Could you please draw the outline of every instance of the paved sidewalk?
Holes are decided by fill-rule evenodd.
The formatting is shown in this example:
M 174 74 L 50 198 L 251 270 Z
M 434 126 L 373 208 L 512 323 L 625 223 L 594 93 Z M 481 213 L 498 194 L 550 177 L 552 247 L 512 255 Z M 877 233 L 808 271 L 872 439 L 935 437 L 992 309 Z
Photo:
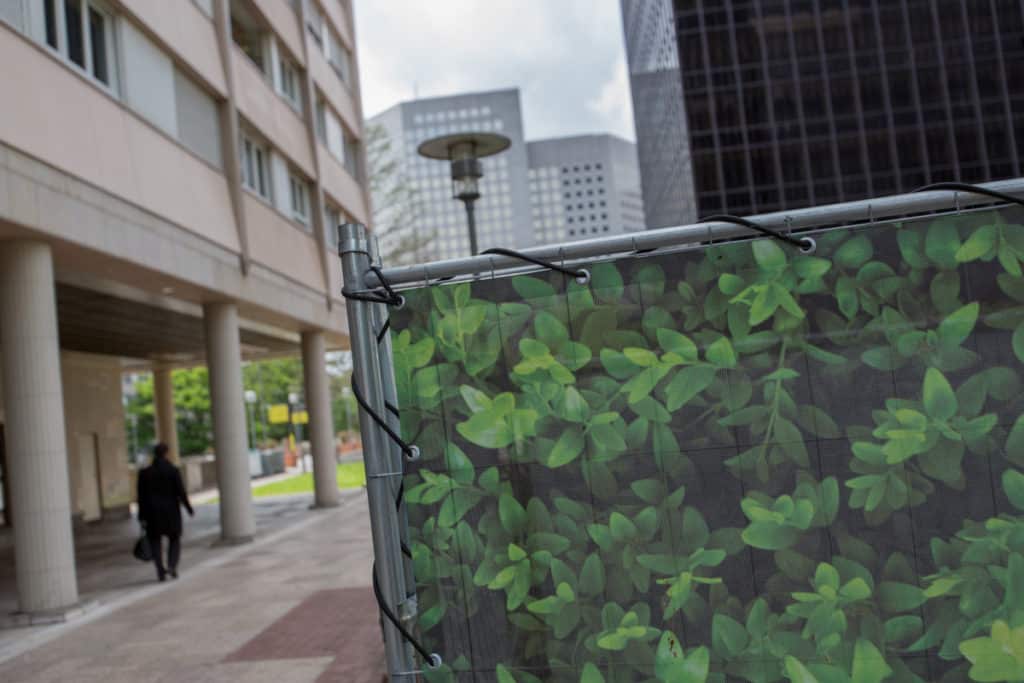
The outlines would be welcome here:
M 346 492 L 340 508 L 307 512 L 307 518 L 263 536 L 253 544 L 222 550 L 219 555 L 183 571 L 178 581 L 150 585 L 134 595 L 129 605 L 103 608 L 67 625 L 49 627 L 43 644 L 0 663 L 0 681 L 108 683 L 166 681 L 210 682 L 231 681 L 379 683 L 383 673 L 383 655 L 377 613 L 369 583 L 372 553 L 365 491 Z

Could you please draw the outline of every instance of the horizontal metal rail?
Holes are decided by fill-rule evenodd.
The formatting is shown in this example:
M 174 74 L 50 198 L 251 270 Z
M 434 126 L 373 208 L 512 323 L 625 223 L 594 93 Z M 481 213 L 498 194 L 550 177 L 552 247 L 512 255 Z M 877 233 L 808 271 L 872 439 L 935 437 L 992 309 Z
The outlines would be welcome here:
M 954 190 L 933 190 L 759 215 L 746 218 L 762 226 L 786 232 L 790 231 L 883 220 L 944 210 L 965 209 L 1000 202 L 991 197 Z M 640 252 L 708 241 L 755 236 L 759 233 L 749 228 L 726 222 L 709 222 L 644 231 L 581 241 L 523 249 L 522 253 L 541 259 L 557 262 L 569 262 L 603 257 L 630 252 Z M 416 286 L 433 280 L 475 276 L 489 276 L 523 268 L 523 261 L 509 256 L 482 255 L 385 269 L 381 272 L 385 280 L 395 288 Z M 979 186 L 1024 199 L 1024 178 L 985 183 Z M 381 286 L 375 273 L 369 272 L 364 277 L 366 286 L 371 288 Z

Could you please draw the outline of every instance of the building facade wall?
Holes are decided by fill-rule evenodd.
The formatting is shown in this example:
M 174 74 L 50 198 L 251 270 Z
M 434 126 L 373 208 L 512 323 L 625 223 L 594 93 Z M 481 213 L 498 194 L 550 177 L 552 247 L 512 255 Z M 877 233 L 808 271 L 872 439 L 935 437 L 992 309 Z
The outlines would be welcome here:
M 528 142 L 529 172 L 533 222 L 536 242 L 541 245 L 638 231 L 645 228 L 635 144 L 610 135 L 586 135 Z
M 621 0 L 621 5 L 636 131 L 646 224 L 647 228 L 659 228 L 692 223 L 697 217 L 694 195 L 689 136 L 677 51 L 672 0 Z
M 1024 7 L 1014 1 L 970 2 L 963 0 L 846 0 L 760 0 L 711 4 L 697 0 L 674 0 L 674 12 L 685 112 L 700 213 L 750 214 L 910 191 L 932 182 L 954 180 L 975 183 L 1021 175 L 1024 142 Z M 677 99 L 675 89 L 667 86 L 635 99 Z M 651 125 L 637 116 L 638 131 Z
M 129 466 L 125 419 L 122 402 L 122 368 L 118 359 L 90 354 L 65 352 L 61 354 L 60 371 L 64 396 L 63 400 L 72 516 L 82 521 L 95 521 L 104 516 L 125 514 L 134 497 L 132 472 Z M 4 424 L 4 399 L 0 393 L 0 424 Z

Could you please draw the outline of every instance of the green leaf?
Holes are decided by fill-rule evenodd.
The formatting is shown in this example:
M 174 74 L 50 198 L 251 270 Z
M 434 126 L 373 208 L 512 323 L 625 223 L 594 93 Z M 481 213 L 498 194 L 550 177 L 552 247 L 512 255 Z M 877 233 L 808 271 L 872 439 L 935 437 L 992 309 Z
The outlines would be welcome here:
M 572 462 L 577 459 L 582 452 L 585 443 L 583 435 L 578 428 L 572 427 L 565 429 L 549 453 L 547 461 L 547 466 L 551 468 L 557 468 Z
M 855 281 L 851 277 L 843 276 L 837 279 L 835 287 L 835 296 L 839 309 L 847 319 L 853 319 L 859 308 L 859 304 Z
M 514 435 L 508 425 L 504 420 L 496 418 L 492 411 L 485 411 L 474 414 L 468 421 L 456 424 L 456 430 L 467 440 L 479 446 L 487 448 L 502 448 L 511 444 L 514 439 Z
M 509 533 L 514 535 L 520 533 L 524 529 L 527 519 L 527 514 L 525 509 L 511 494 L 505 493 L 499 497 L 499 518 L 504 529 Z
M 475 413 L 489 409 L 492 403 L 490 398 L 483 392 L 475 388 L 468 385 L 462 385 L 460 388 L 460 393 L 471 411 Z
M 508 545 L 508 558 L 513 562 L 518 562 L 527 558 L 527 552 L 516 544 L 513 543 Z
M 955 255 L 956 260 L 960 263 L 967 263 L 978 259 L 989 253 L 995 247 L 998 234 L 996 225 L 986 225 L 976 230 L 961 246 L 957 251 Z
M 958 264 L 956 255 L 961 245 L 956 221 L 952 218 L 944 217 L 932 222 L 928 229 L 925 239 L 925 253 L 931 261 L 940 267 L 948 269 L 956 268 Z
M 1016 328 L 1011 340 L 1014 353 L 1020 362 L 1024 362 L 1024 323 Z
M 1002 482 L 1004 490 L 1011 504 L 1020 511 L 1024 513 L 1024 475 L 1017 471 L 1008 469 L 1003 473 Z
M 516 683 L 515 679 L 506 667 L 499 663 L 496 668 L 497 683 Z
M 616 541 L 623 542 L 636 538 L 638 531 L 636 525 L 620 512 L 615 511 L 611 513 L 609 521 L 609 526 L 612 536 Z
M 557 349 L 569 339 L 569 333 L 564 323 L 551 313 L 543 310 L 537 313 L 534 322 L 534 324 L 538 339 L 544 343 L 550 349 Z
M 800 533 L 796 528 L 780 526 L 773 522 L 764 521 L 762 522 L 752 522 L 742 533 L 743 541 L 753 547 L 765 550 L 779 550 L 792 546 L 799 539 Z
M 897 233 L 897 240 L 902 258 L 914 269 L 921 269 L 927 267 L 928 263 L 923 254 L 923 247 L 920 233 L 913 229 L 907 228 L 901 228 Z
M 801 256 L 794 259 L 793 264 L 794 271 L 801 279 L 811 279 L 820 278 L 826 274 L 831 268 L 832 262 L 826 258 Z
M 784 660 L 786 677 L 793 683 L 820 683 L 816 677 L 798 660 L 794 657 L 787 654 Z
M 670 412 L 674 412 L 683 406 L 710 386 L 714 380 L 717 370 L 712 366 L 701 365 L 682 368 L 665 387 L 666 407 Z
M 720 368 L 732 368 L 736 366 L 737 362 L 737 358 L 734 350 L 728 338 L 721 337 L 707 348 L 706 353 L 707 360 L 714 365 Z
M 890 346 L 879 346 L 867 350 L 862 353 L 861 359 L 867 365 L 877 370 L 886 371 L 891 371 L 901 366 L 905 362 Z
M 959 309 L 945 318 L 940 324 L 937 330 L 938 337 L 945 348 L 954 348 L 959 346 L 968 338 L 974 327 L 978 317 L 979 304 L 974 302 Z
M 555 296 L 556 292 L 553 286 L 548 283 L 533 277 L 521 276 L 512 278 L 511 282 L 513 287 L 522 298 L 527 300 L 532 299 L 537 299 Z
M 851 683 L 880 683 L 891 675 L 894 671 L 889 666 L 881 652 L 868 640 L 859 637 L 855 645 L 851 679 Z
M 605 575 L 603 562 L 597 554 L 591 553 L 584 562 L 580 573 L 579 592 L 588 596 L 600 595 L 605 589 Z
M 908 612 L 917 608 L 925 602 L 926 598 L 921 588 L 910 584 L 884 581 L 878 585 L 878 595 L 882 606 L 887 612 L 892 613 Z
M 685 655 L 682 647 L 677 637 L 671 631 L 664 631 L 660 639 L 655 656 L 655 673 L 657 680 L 663 683 L 703 683 L 707 681 L 710 670 L 710 653 L 706 647 L 700 647 Z
M 646 349 L 632 347 L 628 347 L 622 350 L 624 354 L 629 361 L 638 366 L 646 368 L 656 365 L 658 361 L 657 355 Z
M 842 267 L 853 270 L 859 268 L 872 258 L 873 252 L 873 247 L 869 238 L 862 234 L 855 236 L 843 243 L 835 253 L 833 260 Z
M 762 270 L 777 270 L 783 268 L 787 263 L 786 254 L 773 239 L 765 239 L 755 240 L 752 244 L 752 248 L 755 261 Z
M 749 315 L 749 325 L 755 326 L 760 324 L 771 317 L 778 308 L 781 302 L 778 294 L 778 290 L 773 284 L 763 285 L 751 304 Z
M 923 400 L 925 409 L 929 416 L 934 419 L 944 421 L 949 419 L 955 415 L 958 408 L 958 404 L 956 396 L 945 376 L 936 368 L 930 368 L 926 371 L 923 390 Z
M 595 297 L 599 302 L 616 304 L 621 302 L 624 294 L 624 285 L 622 277 L 615 265 L 611 263 L 599 263 L 590 267 L 591 273 L 591 284 Z
M 723 293 L 731 297 L 734 296 L 744 289 L 746 285 L 745 281 L 740 277 L 731 273 L 723 273 L 718 280 L 718 287 Z
M 656 333 L 660 345 L 665 351 L 677 354 L 686 362 L 693 362 L 697 361 L 698 357 L 697 347 L 691 339 L 684 335 L 676 331 L 664 328 L 659 328 Z
M 714 615 L 712 622 L 712 642 L 716 652 L 722 652 L 727 659 L 738 655 L 746 649 L 749 641 L 748 635 L 744 626 L 727 615 L 718 613 Z
M 598 668 L 591 662 L 587 662 L 583 668 L 580 683 L 606 683 L 605 679 Z

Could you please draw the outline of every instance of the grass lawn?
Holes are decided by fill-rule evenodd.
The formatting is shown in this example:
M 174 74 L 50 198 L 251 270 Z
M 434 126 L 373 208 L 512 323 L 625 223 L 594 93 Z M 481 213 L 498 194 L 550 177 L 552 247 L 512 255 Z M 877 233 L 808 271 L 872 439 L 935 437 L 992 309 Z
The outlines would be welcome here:
M 261 497 L 306 493 L 312 493 L 314 489 L 312 473 L 297 475 L 286 479 L 253 488 L 253 497 Z M 337 481 L 340 489 L 360 488 L 366 484 L 366 479 L 363 461 L 341 463 L 337 465 Z

